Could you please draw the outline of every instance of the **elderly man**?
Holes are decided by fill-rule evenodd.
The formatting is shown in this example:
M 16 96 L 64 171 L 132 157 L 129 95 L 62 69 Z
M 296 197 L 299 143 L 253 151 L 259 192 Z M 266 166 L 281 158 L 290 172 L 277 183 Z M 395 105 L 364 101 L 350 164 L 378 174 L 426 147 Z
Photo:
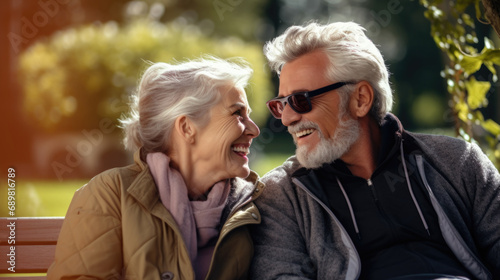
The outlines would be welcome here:
M 295 155 L 263 177 L 267 187 L 257 204 L 262 214 L 262 224 L 254 228 L 255 255 L 251 279 L 500 279 L 500 175 L 493 165 L 477 146 L 455 138 L 417 134 L 405 131 L 397 117 L 390 113 L 393 101 L 387 70 L 381 53 L 366 36 L 363 28 L 354 23 L 334 23 L 326 25 L 312 23 L 305 26 L 293 26 L 265 46 L 265 52 L 271 67 L 280 77 L 278 97 L 270 100 L 267 105 L 274 117 L 280 119 L 292 136 L 297 147 Z

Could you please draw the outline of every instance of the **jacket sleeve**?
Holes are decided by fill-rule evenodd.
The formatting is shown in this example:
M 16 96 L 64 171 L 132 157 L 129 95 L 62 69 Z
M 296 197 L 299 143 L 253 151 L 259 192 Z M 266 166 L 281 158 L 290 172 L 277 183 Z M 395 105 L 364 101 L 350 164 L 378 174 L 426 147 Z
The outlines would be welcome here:
M 262 216 L 262 224 L 252 227 L 252 235 L 254 240 L 255 252 L 251 269 L 250 279 L 315 279 L 316 277 L 311 260 L 307 251 L 304 237 L 296 217 L 297 205 L 295 196 L 288 192 L 292 190 L 289 178 L 284 170 L 279 168 L 274 170 L 263 178 L 266 188 L 263 193 L 255 202 Z
M 92 179 L 88 184 L 76 191 L 65 218 L 58 240 L 56 248 L 55 259 L 47 274 L 48 279 L 119 279 L 122 272 L 122 238 L 120 206 L 120 188 L 109 176 L 101 174 Z
M 473 203 L 472 215 L 473 224 L 472 228 L 480 253 L 485 261 L 487 266 L 493 274 L 493 279 L 500 279 L 500 174 L 493 164 L 477 145 L 471 145 L 470 153 L 465 165 L 464 173 L 470 174 L 466 180 L 468 181 L 467 187 L 472 195 Z M 474 173 L 469 171 L 474 169 Z

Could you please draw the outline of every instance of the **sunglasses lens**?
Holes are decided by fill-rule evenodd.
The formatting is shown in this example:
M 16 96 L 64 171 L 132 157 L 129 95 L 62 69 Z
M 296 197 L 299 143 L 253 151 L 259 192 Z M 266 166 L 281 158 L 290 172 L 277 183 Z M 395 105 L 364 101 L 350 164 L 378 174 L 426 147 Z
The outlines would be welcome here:
M 267 104 L 269 109 L 275 118 L 281 118 L 281 117 L 283 110 L 283 105 L 280 101 L 274 100 L 267 102 Z
M 311 105 L 305 93 L 294 94 L 289 96 L 286 101 L 296 112 L 301 113 L 305 113 L 311 111 Z M 272 100 L 268 101 L 267 105 L 269 109 L 275 118 L 280 119 L 282 115 L 284 108 L 284 102 L 280 100 Z
M 289 101 L 290 105 L 296 112 L 301 113 L 310 112 L 311 108 L 310 104 L 305 94 L 306 93 L 302 94 L 297 94 L 290 96 Z

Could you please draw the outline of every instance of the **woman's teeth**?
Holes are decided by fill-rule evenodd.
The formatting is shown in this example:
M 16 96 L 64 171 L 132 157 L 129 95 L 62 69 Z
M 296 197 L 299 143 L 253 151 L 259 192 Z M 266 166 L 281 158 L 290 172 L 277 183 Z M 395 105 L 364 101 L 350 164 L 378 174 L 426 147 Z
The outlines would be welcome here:
M 233 147 L 232 146 L 232 150 L 238 153 L 240 153 L 245 154 L 245 155 L 249 153 L 249 147 L 237 146 Z
M 314 129 L 305 129 L 307 130 L 303 130 L 296 133 L 296 137 L 299 138 L 310 134 L 314 132 Z

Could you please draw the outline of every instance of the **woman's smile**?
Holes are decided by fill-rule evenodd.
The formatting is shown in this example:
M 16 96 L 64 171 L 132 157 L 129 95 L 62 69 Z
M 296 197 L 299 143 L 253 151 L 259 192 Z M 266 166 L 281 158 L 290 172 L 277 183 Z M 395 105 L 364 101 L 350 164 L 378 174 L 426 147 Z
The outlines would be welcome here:
M 250 144 L 234 144 L 231 148 L 233 152 L 234 152 L 238 155 L 247 159 L 248 161 L 247 155 L 249 154 L 250 150 Z

